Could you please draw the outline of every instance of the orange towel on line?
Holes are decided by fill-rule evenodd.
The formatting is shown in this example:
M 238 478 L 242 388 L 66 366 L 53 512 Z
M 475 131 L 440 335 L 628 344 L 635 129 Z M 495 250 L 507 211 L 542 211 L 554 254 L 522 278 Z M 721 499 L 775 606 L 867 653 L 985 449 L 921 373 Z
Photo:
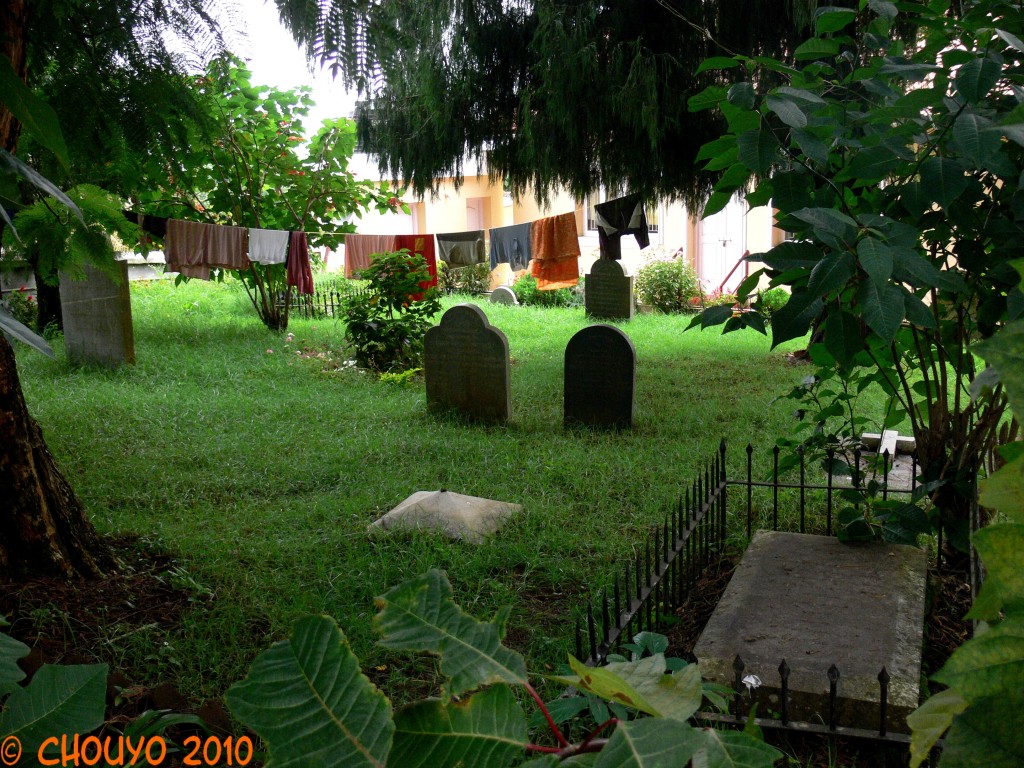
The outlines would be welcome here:
M 579 272 L 578 260 L 581 254 L 577 233 L 575 213 L 566 213 L 534 221 L 531 228 L 531 250 L 532 254 L 531 273 L 537 280 L 537 290 L 551 290 L 562 288 L 573 287 L 578 284 Z
M 167 224 L 167 232 L 164 244 L 166 271 L 179 273 L 187 277 L 209 280 L 211 268 L 239 270 L 249 268 L 250 262 L 247 255 L 248 247 L 248 229 L 240 227 L 215 225 L 174 219 L 170 219 Z

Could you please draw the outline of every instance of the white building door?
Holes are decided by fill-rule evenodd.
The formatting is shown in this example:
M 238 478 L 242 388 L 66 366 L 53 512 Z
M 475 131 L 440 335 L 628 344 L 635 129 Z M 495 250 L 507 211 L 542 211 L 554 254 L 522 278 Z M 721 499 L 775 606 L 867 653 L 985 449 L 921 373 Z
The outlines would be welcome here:
M 724 283 L 723 292 L 734 292 L 747 273 L 743 264 L 733 270 L 745 252 L 745 223 L 746 203 L 742 198 L 734 197 L 724 209 L 698 223 L 698 253 L 695 261 L 698 276 L 707 292 L 717 291 Z

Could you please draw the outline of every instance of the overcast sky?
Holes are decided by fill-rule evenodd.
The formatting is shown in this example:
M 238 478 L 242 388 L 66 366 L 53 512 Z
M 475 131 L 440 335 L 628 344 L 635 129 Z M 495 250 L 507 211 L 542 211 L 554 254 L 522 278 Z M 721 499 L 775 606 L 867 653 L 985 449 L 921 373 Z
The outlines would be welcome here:
M 280 22 L 273 0 L 237 0 L 246 24 L 247 41 L 240 45 L 245 49 L 234 52 L 249 63 L 253 85 L 271 85 L 285 90 L 307 85 L 313 88 L 313 97 L 316 104 L 305 123 L 309 132 L 313 133 L 324 119 L 351 115 L 356 97 L 347 93 L 339 81 L 334 81 L 329 72 L 316 66 L 313 74 L 303 52 Z

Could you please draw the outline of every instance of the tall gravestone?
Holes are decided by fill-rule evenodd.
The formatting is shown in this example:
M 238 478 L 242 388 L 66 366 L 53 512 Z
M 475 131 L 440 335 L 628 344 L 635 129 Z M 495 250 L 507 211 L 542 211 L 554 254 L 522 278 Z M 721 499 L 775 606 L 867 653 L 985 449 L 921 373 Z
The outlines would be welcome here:
M 429 329 L 425 337 L 424 371 L 428 409 L 435 411 L 457 411 L 472 420 L 496 423 L 507 422 L 511 414 L 509 346 L 506 336 L 499 330 L 491 326 L 484 312 L 474 304 L 462 304 L 451 308 L 442 316 L 440 324 Z
M 619 262 L 607 259 L 600 259 L 593 264 L 585 282 L 585 311 L 588 316 L 609 319 L 629 320 L 633 317 L 634 309 L 633 278 L 625 274 Z
M 107 273 L 85 264 L 85 280 L 76 280 L 63 273 L 60 277 L 60 288 L 65 347 L 70 362 L 76 365 L 90 364 L 114 367 L 135 361 L 134 342 L 127 263 L 117 262 L 121 281 L 115 281 Z
M 633 421 L 635 378 L 635 348 L 628 336 L 617 327 L 598 323 L 581 330 L 570 339 L 565 352 L 564 383 L 564 423 L 566 427 L 583 426 L 608 429 L 630 429 Z

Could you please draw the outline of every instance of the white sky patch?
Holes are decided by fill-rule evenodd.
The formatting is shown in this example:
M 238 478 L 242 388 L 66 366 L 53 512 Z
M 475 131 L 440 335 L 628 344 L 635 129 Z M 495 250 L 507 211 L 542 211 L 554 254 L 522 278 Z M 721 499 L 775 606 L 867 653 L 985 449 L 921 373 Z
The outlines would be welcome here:
M 235 0 L 238 13 L 236 23 L 244 24 L 244 32 L 248 39 L 239 42 L 234 53 L 247 62 L 252 74 L 251 80 L 254 85 L 267 85 L 288 91 L 304 85 L 313 88 L 312 97 L 316 103 L 305 121 L 308 136 L 312 135 L 324 119 L 351 117 L 357 98 L 346 91 L 340 80 L 335 80 L 328 71 L 308 62 L 302 49 L 280 22 L 273 0 Z

